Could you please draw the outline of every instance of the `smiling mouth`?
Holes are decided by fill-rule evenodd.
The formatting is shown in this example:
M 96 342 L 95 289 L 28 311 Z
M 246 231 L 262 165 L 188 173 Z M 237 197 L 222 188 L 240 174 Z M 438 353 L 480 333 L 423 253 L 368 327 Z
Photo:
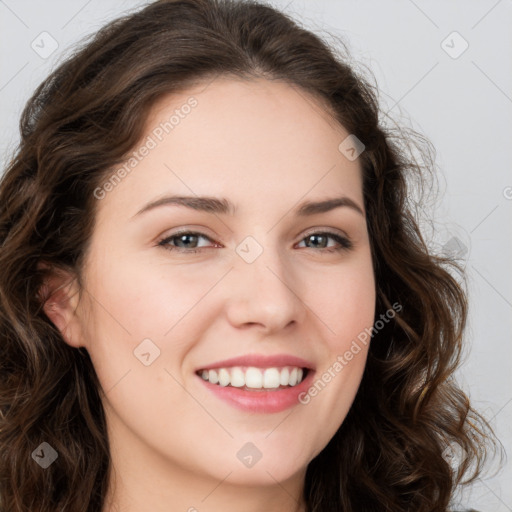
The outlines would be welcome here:
M 232 367 L 209 369 L 203 369 L 196 372 L 198 376 L 209 383 L 223 387 L 233 387 L 243 389 L 248 391 L 288 389 L 298 385 L 302 382 L 308 373 L 308 369 L 294 366 L 272 367 L 266 368 L 236 366 Z

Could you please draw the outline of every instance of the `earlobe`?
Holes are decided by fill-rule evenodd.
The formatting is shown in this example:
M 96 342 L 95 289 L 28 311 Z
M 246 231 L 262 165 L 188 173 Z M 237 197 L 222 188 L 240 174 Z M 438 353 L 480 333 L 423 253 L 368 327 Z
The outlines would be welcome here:
M 69 272 L 53 268 L 41 262 L 38 266 L 39 269 L 44 269 L 46 273 L 41 287 L 39 291 L 38 296 L 42 304 L 44 313 L 60 332 L 65 341 L 70 345 L 77 348 L 83 346 L 81 335 L 80 322 L 77 313 L 77 309 L 79 301 L 79 287 L 76 277 Z

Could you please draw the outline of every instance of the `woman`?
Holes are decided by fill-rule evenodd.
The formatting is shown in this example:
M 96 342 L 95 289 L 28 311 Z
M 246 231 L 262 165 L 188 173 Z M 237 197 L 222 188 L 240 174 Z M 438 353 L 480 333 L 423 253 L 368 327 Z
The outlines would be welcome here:
M 428 252 L 407 202 L 408 181 L 425 177 L 396 139 L 379 125 L 375 90 L 320 40 L 274 9 L 254 2 L 203 0 L 161 1 L 105 26 L 88 45 L 61 66 L 39 87 L 23 113 L 21 146 L 0 184 L 1 465 L 0 496 L 3 511 L 275 510 L 280 511 L 446 511 L 457 484 L 477 477 L 484 458 L 488 427 L 452 379 L 460 355 L 467 299 L 451 271 L 457 266 Z M 448 455 L 458 450 L 461 456 L 454 468 Z

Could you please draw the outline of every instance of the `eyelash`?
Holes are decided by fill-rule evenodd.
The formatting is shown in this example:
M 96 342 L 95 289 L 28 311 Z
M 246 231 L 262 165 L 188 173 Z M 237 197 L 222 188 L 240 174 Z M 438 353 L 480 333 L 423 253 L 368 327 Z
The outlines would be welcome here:
M 309 232 L 301 241 L 301 242 L 314 235 L 326 236 L 336 241 L 340 245 L 337 247 L 333 247 L 320 249 L 319 252 L 324 253 L 331 253 L 352 250 L 353 244 L 349 239 L 336 233 L 325 231 Z M 197 253 L 204 249 L 210 248 L 208 247 L 189 249 L 171 246 L 169 242 L 182 236 L 187 235 L 191 235 L 205 238 L 211 241 L 210 237 L 199 232 L 191 231 L 183 231 L 174 234 L 159 241 L 158 245 L 169 251 L 175 251 L 188 254 L 193 253 Z

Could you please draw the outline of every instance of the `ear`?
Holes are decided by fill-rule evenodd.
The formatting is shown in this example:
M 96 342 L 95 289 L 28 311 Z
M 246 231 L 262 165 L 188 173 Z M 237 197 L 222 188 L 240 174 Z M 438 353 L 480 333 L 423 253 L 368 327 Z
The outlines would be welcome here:
M 43 283 L 39 291 L 38 296 L 43 306 L 43 310 L 51 322 L 57 327 L 66 343 L 76 348 L 83 346 L 82 333 L 80 318 L 77 312 L 80 296 L 80 290 L 76 276 L 70 272 L 50 266 L 46 263 L 42 262 L 38 264 L 38 269 L 44 271 L 45 275 L 43 279 Z

